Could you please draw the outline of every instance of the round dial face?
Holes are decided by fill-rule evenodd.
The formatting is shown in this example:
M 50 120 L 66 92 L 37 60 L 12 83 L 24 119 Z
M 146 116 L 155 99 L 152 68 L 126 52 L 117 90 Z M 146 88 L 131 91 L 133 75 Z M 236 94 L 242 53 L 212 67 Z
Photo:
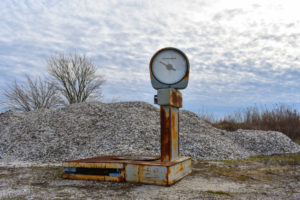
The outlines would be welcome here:
M 151 69 L 153 74 L 157 80 L 165 84 L 173 84 L 178 82 L 183 79 L 187 72 L 188 64 L 186 56 L 184 56 L 184 54 L 179 51 L 175 49 L 166 49 L 159 52 L 154 56 Z

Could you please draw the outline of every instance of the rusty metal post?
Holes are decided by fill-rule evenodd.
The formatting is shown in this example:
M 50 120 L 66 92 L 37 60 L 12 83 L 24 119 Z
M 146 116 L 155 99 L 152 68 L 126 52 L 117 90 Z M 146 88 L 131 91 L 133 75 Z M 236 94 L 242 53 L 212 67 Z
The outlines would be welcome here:
M 180 156 L 179 147 L 179 108 L 182 107 L 182 96 L 180 92 L 174 89 L 168 88 L 170 89 L 162 89 L 158 90 L 157 102 L 160 106 L 161 128 L 161 162 L 168 162 L 178 160 Z
M 177 160 L 179 157 L 179 147 L 178 132 L 179 128 L 178 119 L 178 108 L 170 106 L 162 106 L 160 107 L 161 119 L 161 161 L 164 162 L 168 162 Z

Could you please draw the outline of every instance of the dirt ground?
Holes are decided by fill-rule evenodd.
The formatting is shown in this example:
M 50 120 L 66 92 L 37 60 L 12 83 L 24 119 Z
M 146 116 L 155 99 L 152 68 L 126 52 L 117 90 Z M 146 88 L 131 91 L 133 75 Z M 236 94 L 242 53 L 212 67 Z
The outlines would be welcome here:
M 55 166 L 10 166 L 0 165 L 0 199 L 300 199 L 300 154 L 291 154 L 289 155 L 265 156 L 258 156 L 247 159 L 240 160 L 218 161 L 193 161 L 193 173 L 172 186 L 168 187 L 160 186 L 125 183 L 102 182 L 92 181 L 66 180 L 61 178 L 63 168 Z

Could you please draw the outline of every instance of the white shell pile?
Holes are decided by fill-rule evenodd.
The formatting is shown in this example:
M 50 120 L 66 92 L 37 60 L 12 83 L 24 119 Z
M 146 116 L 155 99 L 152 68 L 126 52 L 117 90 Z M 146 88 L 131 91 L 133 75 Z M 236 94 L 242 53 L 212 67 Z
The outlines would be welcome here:
M 160 121 L 159 109 L 145 102 L 96 103 L 84 103 L 76 104 L 57 110 L 40 110 L 24 113 L 16 113 L 11 111 L 0 114 L 0 158 L 4 158 L 25 161 L 59 162 L 65 160 L 76 159 L 102 155 L 122 155 L 126 154 L 145 155 L 160 155 Z M 191 156 L 195 159 L 225 159 L 244 158 L 256 154 L 263 154 L 268 155 L 278 153 L 293 153 L 300 152 L 300 146 L 291 141 L 288 137 L 281 133 L 270 131 L 259 131 L 239 130 L 235 132 L 228 132 L 214 128 L 200 119 L 196 114 L 188 111 L 180 111 L 180 145 L 181 155 Z

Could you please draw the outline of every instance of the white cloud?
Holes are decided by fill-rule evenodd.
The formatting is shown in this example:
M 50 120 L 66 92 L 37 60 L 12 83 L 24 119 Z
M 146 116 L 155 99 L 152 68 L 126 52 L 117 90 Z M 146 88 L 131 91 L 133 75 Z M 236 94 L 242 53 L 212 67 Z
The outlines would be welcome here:
M 15 77 L 19 78 L 24 72 L 38 74 L 45 73 L 46 58 L 55 53 L 74 51 L 85 53 L 93 59 L 108 79 L 104 89 L 104 95 L 109 99 L 119 93 L 123 99 L 130 100 L 146 99 L 155 93 L 150 84 L 148 68 L 149 61 L 154 52 L 160 48 L 167 46 L 174 46 L 183 50 L 190 57 L 191 67 L 191 76 L 185 99 L 192 105 L 197 101 L 208 105 L 226 105 L 231 106 L 239 104 L 250 105 L 258 101 L 263 102 L 275 102 L 295 99 L 299 96 L 298 77 L 300 73 L 300 62 L 298 58 L 300 54 L 300 16 L 298 10 L 299 6 L 297 1 L 231 1 L 227 0 L 213 1 L 173 1 L 169 0 L 143 1 L 98 1 L 94 0 L 84 1 L 67 0 L 63 1 L 6 1 L 0 2 L 0 28 L 0 70 L 1 84 L 7 83 Z

